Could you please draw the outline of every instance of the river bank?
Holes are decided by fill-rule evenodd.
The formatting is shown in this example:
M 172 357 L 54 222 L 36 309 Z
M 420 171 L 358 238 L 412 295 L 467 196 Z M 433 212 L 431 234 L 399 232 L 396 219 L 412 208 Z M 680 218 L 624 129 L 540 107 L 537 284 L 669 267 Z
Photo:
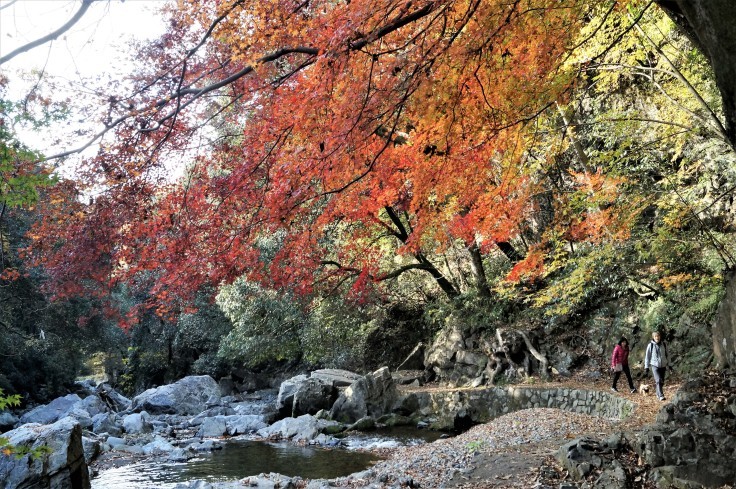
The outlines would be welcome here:
M 388 391 L 396 400 L 386 404 L 385 389 L 372 401 L 355 393 L 381 378 L 388 387 L 391 378 L 375 373 L 356 380 L 340 393 L 342 413 L 361 413 L 363 408 L 372 412 L 351 424 L 336 422 L 328 411 L 294 416 L 294 406 L 305 407 L 298 385 L 313 389 L 308 377 L 283 382 L 279 393 L 249 394 L 247 398 L 219 397 L 213 379 L 191 378 L 139 395 L 121 412 L 114 412 L 95 402 L 103 397 L 99 391 L 59 412 L 48 406 L 29 412 L 24 419 L 52 414 L 61 418 L 57 423 L 76 423 L 76 444 L 83 446 L 94 475 L 117 465 L 138 462 L 151 464 L 180 463 L 208 454 L 237 439 L 277 442 L 328 452 L 346 444 L 344 434 L 371 430 L 384 425 L 406 424 L 427 427 L 492 417 L 451 438 L 413 446 L 385 443 L 350 448 L 383 457 L 369 468 L 343 477 L 305 479 L 304 475 L 261 474 L 224 480 L 175 482 L 160 487 L 219 489 L 237 487 L 292 488 L 355 487 L 535 487 L 540 488 L 581 487 L 630 488 L 669 487 L 670 480 L 704 480 L 706 484 L 680 487 L 717 487 L 730 482 L 732 468 L 720 459 L 731 457 L 736 443 L 736 395 L 736 376 L 714 373 L 704 379 L 665 387 L 670 402 L 662 403 L 651 395 L 611 393 L 602 383 L 559 382 L 499 388 L 451 388 L 431 385 L 420 388 L 394 386 Z M 292 415 L 278 419 L 276 412 L 283 412 L 288 392 L 293 392 Z M 83 407 L 97 406 L 103 412 L 86 418 Z M 196 384 L 199 401 L 188 395 Z M 201 386 L 209 386 L 211 395 L 202 395 Z M 174 414 L 167 412 L 174 408 L 187 411 Z M 624 413 L 623 419 L 609 414 Z
M 486 423 L 477 425 L 457 436 L 422 445 L 381 451 L 386 458 L 367 471 L 331 481 L 306 481 L 292 480 L 288 483 L 298 488 L 302 484 L 308 487 L 359 487 L 382 488 L 398 487 L 447 488 L 520 488 L 557 489 L 566 478 L 569 488 L 577 487 L 570 477 L 562 473 L 553 456 L 561 446 L 574 439 L 592 436 L 605 437 L 625 431 L 634 432 L 653 422 L 662 404 L 655 396 L 644 396 L 638 394 L 621 394 L 622 397 L 636 404 L 636 408 L 630 416 L 623 420 L 614 419 L 548 408 L 535 408 L 525 409 L 500 416 Z M 540 389 L 563 389 L 583 391 L 602 387 L 579 382 L 554 383 L 533 386 Z M 284 484 L 284 479 L 274 475 L 247 478 L 242 481 L 247 488 L 251 484 L 260 488 L 269 481 Z M 453 392 L 458 390 L 434 385 L 422 389 L 404 388 L 406 392 L 421 390 Z M 667 386 L 667 393 L 675 394 L 679 385 Z M 466 392 L 480 389 L 461 389 Z

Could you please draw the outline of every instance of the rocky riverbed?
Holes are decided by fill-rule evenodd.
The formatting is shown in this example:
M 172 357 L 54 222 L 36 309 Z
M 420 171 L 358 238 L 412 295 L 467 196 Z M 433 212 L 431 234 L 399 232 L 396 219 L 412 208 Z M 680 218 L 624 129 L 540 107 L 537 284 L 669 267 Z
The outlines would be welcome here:
M 178 488 L 295 487 L 588 487 L 622 488 L 642 487 L 726 487 L 736 479 L 734 464 L 725 463 L 736 449 L 736 375 L 726 372 L 687 384 L 676 394 L 673 385 L 666 394 L 674 400 L 664 407 L 652 397 L 616 396 L 579 385 L 550 385 L 507 388 L 504 392 L 486 389 L 447 390 L 439 395 L 417 395 L 417 391 L 398 389 L 386 368 L 365 376 L 328 370 L 287 380 L 277 391 L 222 396 L 221 386 L 209 377 L 188 377 L 174 384 L 147 391 L 129 401 L 108 386 L 85 386 L 86 390 L 33 409 L 14 421 L 4 415 L 6 426 L 13 421 L 18 427 L 4 434 L 13 444 L 34 443 L 41 439 L 54 448 L 53 464 L 9 457 L 0 459 L 0 477 L 6 489 L 21 487 L 52 487 L 43 481 L 74 479 L 73 489 L 88 489 L 87 466 L 92 467 L 92 475 L 109 467 L 143 459 L 156 463 L 182 463 L 220 448 L 229 437 L 277 441 L 329 450 L 346 445 L 343 433 L 404 424 L 427 427 L 494 418 L 455 437 L 415 446 L 401 446 L 397 443 L 359 444 L 351 449 L 370 451 L 385 458 L 368 469 L 339 479 L 306 479 L 275 474 L 263 474 L 226 482 L 185 482 Z M 514 399 L 491 413 L 489 399 Z M 624 420 L 589 413 L 627 413 Z M 333 398 L 326 404 L 323 395 Z

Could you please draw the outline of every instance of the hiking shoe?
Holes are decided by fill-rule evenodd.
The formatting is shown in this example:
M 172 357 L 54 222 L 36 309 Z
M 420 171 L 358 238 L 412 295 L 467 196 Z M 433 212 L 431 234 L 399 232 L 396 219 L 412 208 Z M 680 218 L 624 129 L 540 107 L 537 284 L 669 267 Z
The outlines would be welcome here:
M 636 392 L 636 389 L 635 388 L 631 388 L 630 391 L 632 394 Z
M 658 398 L 660 399 L 658 400 L 662 401 L 664 401 L 667 399 L 663 396 Z
M 612 387 L 611 390 L 611 391 L 615 392 L 619 392 L 618 391 L 616 387 Z

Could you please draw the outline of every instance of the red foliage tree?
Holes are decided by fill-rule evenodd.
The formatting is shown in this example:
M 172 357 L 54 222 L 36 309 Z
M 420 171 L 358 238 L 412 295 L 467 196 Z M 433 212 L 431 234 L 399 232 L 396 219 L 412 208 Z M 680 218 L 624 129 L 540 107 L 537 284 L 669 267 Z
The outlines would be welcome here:
M 260 2 L 190 0 L 171 10 L 169 32 L 140 51 L 141 69 L 132 79 L 137 89 L 127 98 L 108 97 L 100 136 L 110 140 L 80 172 L 80 188 L 58 187 L 67 197 L 50 200 L 44 220 L 34 232 L 36 255 L 48 271 L 56 294 L 68 294 L 146 275 L 153 292 L 162 302 L 171 304 L 207 283 L 230 282 L 240 276 L 310 293 L 316 286 L 330 290 L 352 279 L 359 295 L 367 285 L 414 269 L 428 272 L 449 297 L 459 292 L 432 262 L 431 255 L 459 239 L 486 251 L 497 243 L 508 245 L 533 210 L 538 181 L 526 166 L 527 124 L 565 95 L 573 76 L 560 68 L 594 2 L 574 0 L 455 1 L 355 0 L 346 2 L 273 0 Z M 186 175 L 173 184 L 168 173 L 173 162 L 190 161 Z M 519 276 L 542 267 L 538 251 L 513 272 Z M 266 259 L 258 241 L 275 236 L 280 240 L 277 252 Z M 398 266 L 385 260 L 387 238 L 405 258 Z M 76 197 L 77 192 L 96 193 L 93 203 L 82 205 Z

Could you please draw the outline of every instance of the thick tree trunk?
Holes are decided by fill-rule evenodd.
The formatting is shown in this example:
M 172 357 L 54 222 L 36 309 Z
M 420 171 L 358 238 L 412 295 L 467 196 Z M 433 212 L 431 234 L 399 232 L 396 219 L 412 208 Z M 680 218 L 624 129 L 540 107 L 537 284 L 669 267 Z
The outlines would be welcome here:
M 428 271 L 445 294 L 451 299 L 455 298 L 460 294 L 457 290 L 447 278 L 421 253 L 416 253 L 415 258 L 423 265 L 423 269 Z
M 736 30 L 734 26 L 736 19 L 736 0 L 658 0 L 658 3 L 663 9 L 703 53 L 710 60 L 723 101 L 726 135 L 732 147 L 736 147 Z
M 514 361 L 514 353 L 511 349 L 510 342 L 504 339 L 505 330 L 501 328 L 496 328 L 496 336 L 499 350 L 503 351 L 507 365 L 514 368 L 518 372 L 523 372 L 525 380 L 529 378 L 529 371 L 524 366 L 524 365 Z
M 523 256 L 508 242 L 498 242 L 497 245 L 502 252 L 512 263 L 516 263 L 522 260 Z
M 504 360 L 497 352 L 492 352 L 489 356 L 490 361 L 486 368 L 486 376 L 488 380 L 488 384 L 492 386 L 496 385 L 495 381 L 498 376 L 504 370 L 505 364 Z
M 485 273 L 485 270 L 483 264 L 481 250 L 475 242 L 468 248 L 471 256 L 471 269 L 475 279 L 475 283 L 480 297 L 491 298 L 491 293 Z
M 563 129 L 568 138 L 572 144 L 580 164 L 585 171 L 589 171 L 589 159 L 582 144 L 571 129 L 569 129 L 571 124 L 571 117 L 568 116 L 559 104 L 557 104 L 557 108 L 564 124 Z
M 527 378 L 533 373 L 531 356 L 540 362 L 539 375 L 545 380 L 549 379 L 548 367 L 549 363 L 547 357 L 536 349 L 525 332 L 517 330 L 507 330 L 503 328 L 497 328 L 495 332 L 495 342 L 488 338 L 481 343 L 481 351 L 490 359 L 486 367 L 485 374 L 489 385 L 495 385 L 497 377 L 506 370 L 510 370 L 509 377 L 515 373 L 520 374 Z M 523 341 L 523 345 L 517 341 L 520 337 Z

